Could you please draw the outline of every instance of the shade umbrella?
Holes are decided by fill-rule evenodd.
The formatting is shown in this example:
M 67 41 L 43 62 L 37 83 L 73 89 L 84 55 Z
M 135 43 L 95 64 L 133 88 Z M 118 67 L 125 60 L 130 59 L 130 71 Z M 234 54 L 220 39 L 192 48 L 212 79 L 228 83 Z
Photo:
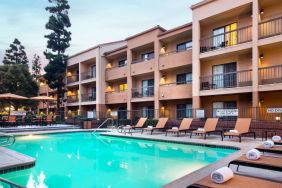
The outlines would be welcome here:
M 52 101 L 56 99 L 53 98 L 48 96 L 35 96 L 37 97 L 32 97 L 29 99 L 40 101 L 44 102 L 43 103 L 43 109 L 44 107 L 44 103 L 48 101 Z M 48 113 L 48 106 L 47 108 L 47 115 Z
M 0 100 L 26 100 L 29 98 L 22 96 L 10 93 L 3 93 L 5 94 L 0 94 Z M 9 115 L 10 113 L 10 105 L 9 107 Z

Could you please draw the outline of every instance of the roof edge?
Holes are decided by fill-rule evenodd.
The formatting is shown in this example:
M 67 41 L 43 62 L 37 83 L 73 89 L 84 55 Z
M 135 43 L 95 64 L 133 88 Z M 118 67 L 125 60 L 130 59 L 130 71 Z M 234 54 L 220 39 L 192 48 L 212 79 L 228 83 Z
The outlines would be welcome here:
M 163 31 L 164 32 L 167 30 L 165 29 L 159 25 L 156 26 L 144 31 L 128 37 L 124 40 L 130 40 L 131 39 L 139 36 L 145 34 L 154 30 L 159 29 Z
M 190 22 L 185 24 L 184 24 L 176 27 L 168 30 L 164 32 L 159 34 L 158 36 L 162 36 L 167 34 L 181 29 L 189 26 L 192 26 L 192 22 Z
M 214 1 L 217 1 L 215 0 L 202 0 L 204 1 L 200 1 L 200 2 L 195 4 L 191 6 L 190 5 L 190 9 L 193 9 L 191 10 L 198 8 L 202 6 L 210 3 Z
M 127 45 L 123 45 L 125 46 L 122 46 L 118 48 L 112 50 L 104 53 L 105 57 L 106 56 L 114 52 L 128 48 L 127 47 Z

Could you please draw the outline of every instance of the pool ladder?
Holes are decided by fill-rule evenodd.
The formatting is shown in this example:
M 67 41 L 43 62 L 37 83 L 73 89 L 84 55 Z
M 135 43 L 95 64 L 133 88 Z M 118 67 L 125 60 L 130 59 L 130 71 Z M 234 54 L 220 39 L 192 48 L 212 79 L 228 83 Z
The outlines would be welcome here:
M 15 183 L 0 177 L 0 187 L 2 184 L 3 187 L 14 188 L 26 188 Z
M 12 145 L 15 143 L 16 139 L 14 135 L 3 133 L 0 132 L 0 139 L 1 139 L 0 142 L 0 146 L 4 147 Z M 1 138 L 4 138 L 3 141 Z
M 94 130 L 93 131 L 92 133 L 94 133 L 104 125 L 108 122 L 110 121 L 112 127 L 114 123 L 114 120 L 112 118 L 108 118 L 104 121 Z

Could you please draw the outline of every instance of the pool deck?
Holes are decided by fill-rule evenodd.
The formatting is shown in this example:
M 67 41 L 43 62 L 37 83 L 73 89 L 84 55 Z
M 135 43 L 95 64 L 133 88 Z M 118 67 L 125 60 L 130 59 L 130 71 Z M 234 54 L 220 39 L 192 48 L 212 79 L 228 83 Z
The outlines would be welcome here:
M 35 159 L 31 157 L 17 152 L 3 147 L 0 147 L 0 174 L 2 174 L 11 171 L 28 168 L 34 166 L 36 161 Z
M 230 161 L 241 156 L 247 152 L 247 151 L 260 145 L 263 143 L 259 137 L 255 140 L 251 138 L 243 138 L 241 143 L 238 142 L 238 138 L 234 138 L 230 139 L 226 138 L 223 142 L 219 136 L 207 136 L 207 139 L 205 140 L 200 136 L 193 136 L 191 140 L 189 137 L 189 134 L 185 135 L 183 134 L 178 137 L 170 134 L 166 137 L 164 133 L 157 133 L 157 132 L 152 135 L 148 133 L 140 134 L 140 132 L 133 133 L 132 135 L 117 132 L 117 130 L 113 129 L 99 129 L 109 132 L 104 132 L 99 134 L 106 136 L 119 136 L 131 138 L 148 139 L 152 140 L 161 141 L 180 142 L 184 144 L 188 144 L 190 143 L 204 145 L 216 145 L 222 147 L 232 147 L 239 148 L 239 150 L 232 154 L 218 161 L 193 172 L 182 177 L 162 187 L 169 188 L 185 188 L 189 185 L 194 183 L 206 176 L 210 175 L 212 171 L 213 171 L 223 166 L 227 166 Z M 246 167 L 241 166 L 239 170 L 240 171 L 236 172 L 236 166 L 231 166 L 231 167 L 235 173 L 242 174 L 269 179 L 275 181 L 281 181 L 282 177 L 282 173 L 273 171 Z M 40 134 L 53 133 L 78 132 L 92 131 L 94 130 L 74 129 L 69 130 L 58 130 L 38 131 L 34 132 L 32 131 L 12 133 L 15 135 Z M 32 158 L 18 153 L 14 151 L 5 148 L 0 148 L 1 149 L 6 152 L 9 150 L 8 155 L 14 158 L 19 158 L 14 160 L 15 162 L 12 161 L 10 165 L 17 163 L 24 162 L 23 159 L 31 160 Z M 10 163 L 10 159 L 1 158 L 1 154 L 0 155 L 0 161 L 4 161 Z M 0 163 L 0 170 L 2 164 Z M 272 154 L 266 154 L 267 155 L 274 155 Z M 0 154 L 2 151 L 0 149 Z

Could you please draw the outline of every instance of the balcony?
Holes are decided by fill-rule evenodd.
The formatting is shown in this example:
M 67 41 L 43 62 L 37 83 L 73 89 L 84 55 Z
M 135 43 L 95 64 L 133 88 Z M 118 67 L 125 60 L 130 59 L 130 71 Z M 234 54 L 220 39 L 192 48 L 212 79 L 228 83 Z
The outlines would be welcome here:
M 48 85 L 43 85 L 39 86 L 39 94 L 43 94 L 48 92 Z
M 126 91 L 124 92 L 107 92 L 106 95 L 105 100 L 107 104 L 111 104 L 126 103 L 127 101 L 127 93 Z
M 252 40 L 252 26 L 247 26 L 238 29 L 226 32 L 221 34 L 215 35 L 210 36 L 201 40 L 200 41 L 200 52 L 202 53 L 215 50 L 232 46 L 244 43 L 249 42 Z
M 72 96 L 67 96 L 67 103 L 77 103 L 79 100 L 78 95 L 70 95 Z
M 179 99 L 183 99 L 192 98 L 192 81 L 190 82 L 179 82 L 166 84 L 160 85 L 159 91 L 160 93 L 160 100 L 168 100 Z
M 263 85 L 272 84 L 282 83 L 282 65 L 278 65 L 274 66 L 261 68 L 259 70 L 259 85 Z
M 215 74 L 211 76 L 209 76 L 201 77 L 200 80 L 201 85 L 200 88 L 202 90 L 213 90 L 217 89 L 234 88 L 241 87 L 252 86 L 252 70 L 244 70 L 242 71 L 235 72 L 220 74 Z
M 150 87 L 134 88 L 132 90 L 132 98 L 141 98 L 154 97 L 154 86 L 148 86 Z
M 82 81 L 85 80 L 96 78 L 96 72 L 90 71 L 86 72 L 81 73 L 81 79 Z
M 107 81 L 112 80 L 120 79 L 121 78 L 125 78 L 127 75 L 127 65 L 119 67 L 117 67 L 107 68 L 106 71 L 106 79 Z
M 160 59 L 159 68 L 161 70 L 169 69 L 177 67 L 181 67 L 190 64 L 192 64 L 192 50 L 193 49 L 189 48 L 183 51 L 174 51 L 170 52 L 160 55 Z
M 89 102 L 96 101 L 96 93 L 90 93 L 88 94 L 81 94 L 81 101 L 84 102 Z
M 282 17 L 277 17 L 279 18 L 275 18 L 265 21 L 259 23 L 259 38 L 261 39 L 278 35 L 281 35 L 282 33 Z
M 68 76 L 67 79 L 67 84 L 71 84 L 79 81 L 79 75 L 74 75 L 72 76 Z
M 136 60 L 133 61 L 131 67 L 131 74 L 132 76 L 137 75 L 153 72 L 154 70 L 154 57 L 152 57 L 152 58 Z

